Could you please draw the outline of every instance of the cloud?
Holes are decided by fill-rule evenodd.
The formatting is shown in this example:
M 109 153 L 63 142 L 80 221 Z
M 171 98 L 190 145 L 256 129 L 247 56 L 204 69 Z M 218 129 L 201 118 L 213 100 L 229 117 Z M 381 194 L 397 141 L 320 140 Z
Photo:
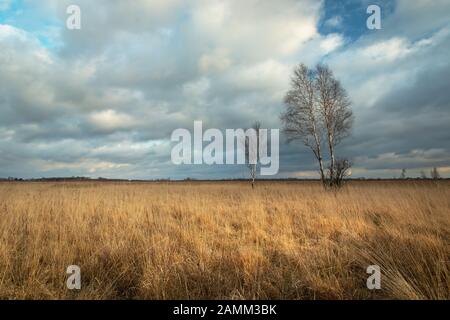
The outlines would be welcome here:
M 76 1 L 82 12 L 82 30 L 75 31 L 65 30 L 66 8 L 72 0 L 43 0 L 38 3 L 26 2 L 19 9 L 25 19 L 13 14 L 0 27 L 0 176 L 81 175 L 99 174 L 114 177 L 152 178 L 165 177 L 244 177 L 245 169 L 234 167 L 175 167 L 170 162 L 170 133 L 177 128 L 191 128 L 194 120 L 203 120 L 205 127 L 228 128 L 247 127 L 259 119 L 265 127 L 279 128 L 283 97 L 289 85 L 289 78 L 294 65 L 302 61 L 311 66 L 319 62 L 327 62 L 347 89 L 353 102 L 356 118 L 354 135 L 339 148 L 340 153 L 356 160 L 354 173 L 390 175 L 403 163 L 412 168 L 435 165 L 449 167 L 450 137 L 448 131 L 450 97 L 448 91 L 450 64 L 446 55 L 450 48 L 450 30 L 447 1 L 437 1 L 430 5 L 425 1 L 397 1 L 394 10 L 384 17 L 382 30 L 378 32 L 366 31 L 357 37 L 347 33 L 350 27 L 358 29 L 351 17 L 332 10 L 323 24 L 332 29 L 322 34 L 319 26 L 329 5 L 327 1 L 236 1 L 201 0 L 189 2 L 176 0 L 162 1 L 136 1 L 131 5 L 115 1 Z M 298 145 L 282 144 L 280 176 L 308 176 L 317 169 L 309 151 Z M 361 5 L 349 0 L 345 5 L 354 13 L 360 11 Z M 34 11 L 47 18 L 31 21 Z M 428 154 L 440 149 L 439 158 Z
M 108 109 L 110 110 L 106 110 L 92 113 L 89 117 L 89 123 L 95 127 L 95 129 L 110 131 L 119 130 L 125 128 L 132 128 L 135 122 L 132 117 L 126 114 L 119 114 L 114 110 Z
M 334 51 L 343 45 L 344 41 L 343 37 L 341 35 L 337 34 L 328 34 L 322 41 L 320 45 L 321 49 L 322 49 L 324 54 L 328 54 Z
M 324 22 L 324 25 L 330 28 L 337 28 L 341 26 L 343 22 L 343 20 L 341 16 L 335 16 L 328 19 Z
M 404 154 L 392 152 L 380 154 L 374 157 L 361 156 L 355 159 L 360 165 L 367 169 L 395 169 L 410 168 L 414 169 L 429 168 L 441 162 L 446 162 L 450 156 L 450 152 L 444 149 L 414 149 Z

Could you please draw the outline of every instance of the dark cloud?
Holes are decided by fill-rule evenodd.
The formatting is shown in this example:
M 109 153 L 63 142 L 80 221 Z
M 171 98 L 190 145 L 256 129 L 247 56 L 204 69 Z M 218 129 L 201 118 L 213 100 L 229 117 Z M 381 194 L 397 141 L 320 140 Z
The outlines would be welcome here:
M 436 165 L 450 173 L 449 144 L 450 65 L 447 55 L 450 48 L 450 23 L 447 12 L 449 2 L 403 1 L 388 4 L 382 31 L 370 32 L 359 25 L 364 18 L 346 14 L 326 2 L 285 0 L 276 2 L 242 1 L 136 1 L 132 6 L 120 1 L 66 1 L 46 0 L 22 10 L 35 9 L 57 21 L 59 26 L 39 27 L 39 31 L 5 24 L 0 26 L 0 176 L 18 176 L 25 177 L 83 175 L 134 178 L 202 178 L 245 177 L 247 168 L 238 166 L 173 166 L 170 161 L 170 135 L 175 128 L 192 128 L 194 120 L 202 120 L 205 128 L 247 128 L 257 119 L 264 127 L 279 128 L 283 96 L 288 87 L 293 64 L 303 62 L 312 65 L 320 61 L 328 62 L 350 93 L 356 118 L 353 136 L 345 141 L 339 149 L 339 155 L 353 158 L 355 175 L 391 177 L 400 168 L 406 167 L 413 172 Z M 315 177 L 317 169 L 311 151 L 297 143 L 286 144 L 282 137 L 280 153 L 280 177 Z M 79 4 L 82 10 L 82 29 L 77 32 L 64 29 L 67 4 Z M 327 19 L 342 15 L 341 28 L 326 30 L 318 27 Z M 349 12 L 359 12 L 362 3 L 348 1 Z M 46 41 L 42 41 L 42 30 L 47 30 Z M 55 48 L 45 43 L 59 43 Z M 357 36 L 350 33 L 358 28 Z

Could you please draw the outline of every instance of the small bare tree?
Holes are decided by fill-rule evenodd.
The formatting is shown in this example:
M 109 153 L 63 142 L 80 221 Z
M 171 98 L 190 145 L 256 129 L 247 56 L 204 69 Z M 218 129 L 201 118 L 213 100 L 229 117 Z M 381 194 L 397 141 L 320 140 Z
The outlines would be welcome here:
M 284 130 L 289 142 L 295 140 L 299 140 L 312 151 L 319 164 L 319 172 L 322 183 L 325 183 L 324 164 L 322 154 L 322 143 L 323 131 L 320 122 L 320 115 L 318 107 L 316 103 L 315 82 L 315 75 L 313 71 L 308 69 L 303 63 L 294 69 L 294 74 L 291 80 L 291 88 L 287 93 L 284 100 L 287 107 L 286 111 L 282 114 L 281 119 L 284 125 Z
M 257 176 L 257 172 L 260 162 L 260 134 L 261 124 L 258 120 L 252 125 L 252 129 L 255 131 L 256 135 L 255 143 L 251 143 L 249 137 L 245 137 L 245 144 L 244 148 L 245 150 L 245 157 L 247 166 L 250 172 L 250 177 L 252 188 L 253 190 L 255 186 L 255 181 Z
M 401 172 L 400 179 L 406 179 L 406 169 L 403 168 Z
M 351 174 L 351 166 L 352 166 L 351 162 L 347 159 L 337 159 L 335 163 L 335 184 L 337 187 L 341 187 L 343 183 L 345 178 L 349 177 Z
M 434 167 L 431 171 L 431 178 L 435 180 L 437 180 L 441 178 L 440 174 L 437 167 Z

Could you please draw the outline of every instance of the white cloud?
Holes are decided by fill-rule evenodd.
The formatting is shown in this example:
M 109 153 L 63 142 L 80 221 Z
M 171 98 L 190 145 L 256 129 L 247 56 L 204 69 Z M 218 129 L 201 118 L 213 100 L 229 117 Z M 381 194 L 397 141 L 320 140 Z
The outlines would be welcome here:
M 134 126 L 134 121 L 132 117 L 126 114 L 119 113 L 114 110 L 105 110 L 101 111 L 92 113 L 89 117 L 89 121 L 92 125 L 101 130 L 116 130 L 126 128 L 130 128 Z
M 328 54 L 334 51 L 340 47 L 344 44 L 344 40 L 341 34 L 329 34 L 321 41 L 320 46 L 322 50 L 323 48 L 323 54 Z
M 207 78 L 203 78 L 186 83 L 183 86 L 183 92 L 185 96 L 190 97 L 196 98 L 203 97 L 207 92 L 210 87 L 210 80 Z
M 47 171 L 64 170 L 71 170 L 75 169 L 84 171 L 92 174 L 105 171 L 109 171 L 113 170 L 122 169 L 130 166 L 129 164 L 123 163 L 116 163 L 104 161 L 100 161 L 95 159 L 77 159 L 77 162 L 62 162 L 54 161 L 34 160 L 33 163 L 35 165 L 41 170 L 45 172 Z
M 324 25 L 328 27 L 335 28 L 340 27 L 342 24 L 343 20 L 341 16 L 335 16 L 330 18 L 324 22 Z
M 408 43 L 406 39 L 398 38 L 393 38 L 388 40 L 375 43 L 366 47 L 362 48 L 360 53 L 363 58 L 370 60 L 374 63 L 388 63 L 393 62 L 398 59 L 401 59 L 412 53 L 412 50 Z
M 208 44 L 229 52 L 233 61 L 235 56 L 241 59 L 266 59 L 275 55 L 280 56 L 287 56 L 296 53 L 306 41 L 318 36 L 316 25 L 319 19 L 320 4 L 314 1 L 305 0 L 301 1 L 286 0 L 278 2 L 242 1 L 235 0 L 224 2 L 216 0 L 198 1 L 192 8 L 192 15 L 193 31 L 199 36 L 198 40 L 205 39 Z
M 234 77 L 229 81 L 235 81 L 242 88 L 256 90 L 254 89 L 275 90 L 285 88 L 289 80 L 286 75 L 290 74 L 291 70 L 288 66 L 273 59 L 269 59 L 260 63 L 240 68 L 230 74 Z
M 388 170 L 388 173 L 397 172 L 401 169 L 405 168 L 416 173 L 416 174 L 423 170 L 427 172 L 433 167 L 439 167 L 438 163 L 447 161 L 450 157 L 450 151 L 440 148 L 436 149 L 414 149 L 407 153 L 400 154 L 402 153 L 391 152 L 380 154 L 375 157 L 360 156 L 355 158 L 354 161 L 357 164 L 355 173 L 371 172 L 369 171 L 379 169 Z
M 216 71 L 217 72 L 224 72 L 227 68 L 231 66 L 232 62 L 231 58 L 229 56 L 229 50 L 221 48 L 217 48 L 210 52 L 206 53 L 201 56 L 199 60 L 199 68 L 202 73 L 207 73 Z

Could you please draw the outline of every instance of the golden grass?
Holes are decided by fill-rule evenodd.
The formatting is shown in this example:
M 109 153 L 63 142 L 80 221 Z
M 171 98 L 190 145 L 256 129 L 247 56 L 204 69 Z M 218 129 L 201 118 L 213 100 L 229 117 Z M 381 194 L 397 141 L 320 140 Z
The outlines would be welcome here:
M 446 181 L 436 182 L 352 182 L 338 193 L 324 192 L 319 184 L 314 182 L 260 182 L 254 191 L 247 183 L 227 182 L 154 183 L 0 183 L 0 298 L 5 299 L 326 299 L 449 299 L 450 184 Z M 81 266 L 82 291 L 71 291 L 66 288 L 66 267 L 74 264 Z M 366 289 L 366 267 L 379 264 L 382 270 L 382 290 Z

